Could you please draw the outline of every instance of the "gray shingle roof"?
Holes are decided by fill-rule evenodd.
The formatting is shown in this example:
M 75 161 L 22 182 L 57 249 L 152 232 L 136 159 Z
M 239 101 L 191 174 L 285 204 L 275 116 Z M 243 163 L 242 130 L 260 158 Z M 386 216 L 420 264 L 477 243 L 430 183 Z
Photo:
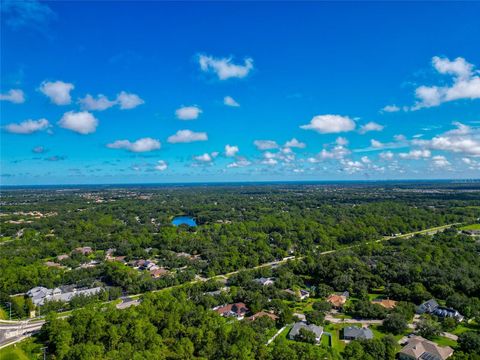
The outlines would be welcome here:
M 373 332 L 368 328 L 362 328 L 354 326 L 352 326 L 344 328 L 344 338 L 363 339 L 373 339 Z
M 315 334 L 316 338 L 320 338 L 323 333 L 323 328 L 319 326 L 312 324 L 307 325 L 307 323 L 302 321 L 294 324 L 289 334 L 289 338 L 292 339 L 297 335 L 299 334 L 300 330 L 300 329 L 304 328 L 303 329 L 311 331 Z

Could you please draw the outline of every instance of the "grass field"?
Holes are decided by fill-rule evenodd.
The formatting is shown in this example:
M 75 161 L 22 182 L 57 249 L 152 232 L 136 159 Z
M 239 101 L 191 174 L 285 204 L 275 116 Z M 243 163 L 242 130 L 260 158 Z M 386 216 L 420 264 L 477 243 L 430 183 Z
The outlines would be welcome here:
M 5 360 L 25 360 L 34 359 L 29 357 L 28 356 L 20 347 L 16 347 L 13 345 L 6 348 L 0 350 L 0 359 Z
M 42 344 L 36 342 L 34 338 L 30 338 L 21 342 L 7 347 L 0 350 L 0 360 L 34 360 L 43 358 L 42 353 Z
M 343 350 L 345 346 L 345 342 L 341 341 L 341 330 L 345 327 L 349 325 L 350 324 L 330 324 L 325 326 L 324 331 L 328 332 L 332 334 L 332 348 L 337 349 L 335 350 L 341 351 Z
M 480 333 L 480 325 L 472 321 L 471 323 L 460 323 L 452 333 L 456 335 L 460 335 L 463 333 L 470 331 L 479 331 Z
M 431 340 L 441 346 L 449 346 L 453 348 L 454 348 L 457 346 L 457 342 L 448 338 L 440 336 L 436 336 Z
M 472 225 L 468 225 L 460 228 L 460 230 L 480 230 L 480 224 L 470 224 Z
M 369 327 L 371 329 L 373 333 L 375 338 L 382 338 L 386 336 L 387 334 L 381 331 L 381 326 L 377 325 L 373 325 Z M 412 331 L 411 329 L 407 329 L 406 331 L 398 335 L 394 335 L 394 337 L 397 342 L 403 337 L 411 333 Z
M 0 307 L 0 318 L 1 320 L 5 320 L 8 319 L 8 315 L 7 313 L 4 309 Z

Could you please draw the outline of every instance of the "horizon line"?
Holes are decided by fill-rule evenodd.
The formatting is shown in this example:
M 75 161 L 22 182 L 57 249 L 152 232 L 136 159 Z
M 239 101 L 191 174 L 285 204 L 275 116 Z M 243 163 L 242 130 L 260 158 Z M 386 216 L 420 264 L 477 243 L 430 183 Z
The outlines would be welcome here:
M 69 184 L 65 183 L 51 184 L 32 184 L 6 185 L 0 184 L 0 189 L 4 189 L 15 188 L 20 189 L 24 188 L 61 187 L 107 187 L 118 186 L 122 187 L 147 186 L 191 186 L 214 185 L 254 185 L 285 184 L 343 184 L 347 183 L 351 184 L 372 183 L 412 183 L 416 182 L 423 183 L 436 183 L 440 182 L 461 183 L 480 183 L 480 178 L 453 178 L 449 179 L 376 179 L 354 180 L 269 180 L 247 181 L 205 181 L 183 182 L 161 182 L 119 183 L 99 183 Z

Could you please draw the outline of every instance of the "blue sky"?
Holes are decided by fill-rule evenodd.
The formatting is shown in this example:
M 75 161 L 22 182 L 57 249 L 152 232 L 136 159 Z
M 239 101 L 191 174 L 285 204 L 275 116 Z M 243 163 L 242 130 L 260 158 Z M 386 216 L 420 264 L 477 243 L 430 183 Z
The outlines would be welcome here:
M 478 178 L 480 173 L 480 31 L 478 3 L 249 3 L 73 2 L 2 1 L 1 28 L 1 184 L 53 184 L 226 181 Z

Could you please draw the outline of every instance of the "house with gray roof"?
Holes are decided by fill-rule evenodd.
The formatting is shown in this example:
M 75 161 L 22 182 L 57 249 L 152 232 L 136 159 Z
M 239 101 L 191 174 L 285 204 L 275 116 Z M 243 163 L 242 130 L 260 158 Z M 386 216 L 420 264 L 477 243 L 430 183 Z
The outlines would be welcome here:
M 350 340 L 369 339 L 373 339 L 373 332 L 368 328 L 362 328 L 354 326 L 348 326 L 350 327 L 345 327 L 343 330 L 343 339 L 346 340 Z
M 295 323 L 289 333 L 289 339 L 291 340 L 295 340 L 296 336 L 299 334 L 301 329 L 305 329 L 305 330 L 313 332 L 315 335 L 316 342 L 319 343 L 322 335 L 323 333 L 323 328 L 319 326 L 312 324 L 307 324 L 307 322 L 302 321 L 298 321 L 300 322 Z
M 439 305 L 435 299 L 431 299 L 427 301 L 418 306 L 417 311 L 418 314 L 431 313 L 437 308 L 438 308 Z
M 440 306 L 439 305 L 436 300 L 432 299 L 420 305 L 417 309 L 417 314 L 422 314 L 426 313 L 435 315 L 441 318 L 445 318 L 450 317 L 460 322 L 464 320 L 464 316 L 460 314 L 457 310 L 451 308 Z
M 100 293 L 103 289 L 102 287 L 98 287 L 85 289 L 75 289 L 77 288 L 60 290 L 60 288 L 50 289 L 47 288 L 39 286 L 41 287 L 35 287 L 28 291 L 27 294 L 32 300 L 33 304 L 36 306 L 40 306 L 44 305 L 46 301 L 56 301 L 69 302 L 73 297 L 78 296 L 92 296 Z
M 263 277 L 255 279 L 254 278 L 254 282 L 255 282 L 263 286 L 267 286 L 275 284 L 274 283 L 274 278 L 268 278 Z

